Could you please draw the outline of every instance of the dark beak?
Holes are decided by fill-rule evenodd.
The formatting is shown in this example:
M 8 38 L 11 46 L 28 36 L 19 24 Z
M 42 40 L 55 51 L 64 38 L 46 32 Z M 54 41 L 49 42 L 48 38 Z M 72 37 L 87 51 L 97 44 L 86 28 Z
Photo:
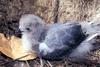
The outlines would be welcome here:
M 17 32 L 22 33 L 22 31 L 18 28 Z
M 18 28 L 16 32 L 17 34 L 16 35 L 21 38 L 22 34 L 20 33 L 22 33 L 19 28 Z

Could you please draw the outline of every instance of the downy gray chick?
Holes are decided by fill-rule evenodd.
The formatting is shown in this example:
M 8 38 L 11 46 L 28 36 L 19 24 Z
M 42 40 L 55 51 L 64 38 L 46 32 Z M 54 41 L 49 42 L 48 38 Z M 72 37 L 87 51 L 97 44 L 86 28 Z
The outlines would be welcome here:
M 38 49 L 39 47 L 39 56 L 45 59 L 50 60 L 57 60 L 61 59 L 65 56 L 68 56 L 72 58 L 73 58 L 74 56 L 75 60 L 84 58 L 86 54 L 92 50 L 93 48 L 93 46 L 90 41 L 94 37 L 98 35 L 93 33 L 95 33 L 95 29 L 91 35 L 91 31 L 88 29 L 91 29 L 91 24 L 89 28 L 81 23 L 82 24 L 76 23 L 70 23 L 70 22 L 63 24 L 60 23 L 52 24 L 48 27 L 45 26 L 45 22 L 43 20 L 36 16 L 31 14 L 28 14 L 23 16 L 22 17 L 20 20 L 20 25 L 19 27 L 22 32 L 22 40 L 23 46 L 25 50 L 29 50 L 33 49 L 31 48 L 38 45 L 36 44 L 39 44 L 39 46 L 35 48 Z M 91 36 L 85 40 L 84 41 L 85 36 L 83 32 L 85 32 Z M 96 29 L 98 29 L 97 27 Z

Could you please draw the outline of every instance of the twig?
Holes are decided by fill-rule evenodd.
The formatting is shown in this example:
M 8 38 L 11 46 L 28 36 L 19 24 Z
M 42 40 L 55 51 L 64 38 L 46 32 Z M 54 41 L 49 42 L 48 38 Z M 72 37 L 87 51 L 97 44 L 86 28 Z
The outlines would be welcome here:
M 59 0 L 54 0 L 53 6 L 54 4 L 53 9 L 53 22 L 56 23 L 58 22 L 58 14 L 59 4 Z

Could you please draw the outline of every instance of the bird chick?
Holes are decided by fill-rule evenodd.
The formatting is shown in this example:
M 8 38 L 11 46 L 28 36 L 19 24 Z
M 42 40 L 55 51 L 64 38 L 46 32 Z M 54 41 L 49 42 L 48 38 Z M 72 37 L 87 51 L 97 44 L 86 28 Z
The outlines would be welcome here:
M 33 50 L 31 49 L 37 46 L 37 43 L 38 45 L 40 41 L 41 42 L 44 36 L 45 29 L 46 27 L 45 26 L 45 22 L 40 18 L 39 17 L 32 14 L 26 14 L 22 16 L 19 22 L 19 28 L 22 32 L 22 43 L 24 50 L 28 51 L 26 50 Z M 36 49 L 37 49 L 37 48 L 36 47 Z
M 72 50 L 78 46 L 79 44 L 84 38 L 85 37 L 82 31 L 81 26 L 80 24 L 76 23 L 72 23 L 68 22 L 70 23 L 60 24 L 62 23 L 57 23 L 50 26 L 47 32 L 47 34 L 44 41 L 41 43 L 39 45 L 40 56 L 44 59 L 49 60 L 59 60 L 63 58 L 65 56 L 70 54 Z

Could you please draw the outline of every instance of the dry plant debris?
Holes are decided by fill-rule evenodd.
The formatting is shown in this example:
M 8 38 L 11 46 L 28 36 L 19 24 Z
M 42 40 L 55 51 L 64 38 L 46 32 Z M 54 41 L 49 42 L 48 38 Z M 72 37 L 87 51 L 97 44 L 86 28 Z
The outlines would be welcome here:
M 15 59 L 22 60 L 26 60 L 35 59 L 37 56 L 36 52 L 32 50 L 33 51 L 27 51 L 23 50 L 22 44 L 21 43 L 21 39 L 17 37 L 13 36 L 6 38 L 1 32 L 0 34 L 0 52 L 1 52 L 7 56 L 15 60 Z

